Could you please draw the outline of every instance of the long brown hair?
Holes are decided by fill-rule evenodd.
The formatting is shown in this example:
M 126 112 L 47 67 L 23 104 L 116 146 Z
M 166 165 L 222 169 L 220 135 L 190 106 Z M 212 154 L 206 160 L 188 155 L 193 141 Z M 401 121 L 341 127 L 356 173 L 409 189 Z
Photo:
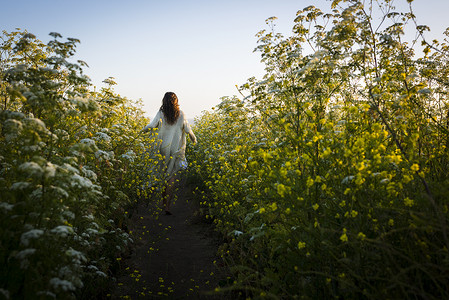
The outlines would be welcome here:
M 160 109 L 163 113 L 168 124 L 174 124 L 178 118 L 180 113 L 179 109 L 178 100 L 178 99 L 175 93 L 171 92 L 166 92 L 162 101 L 162 105 Z

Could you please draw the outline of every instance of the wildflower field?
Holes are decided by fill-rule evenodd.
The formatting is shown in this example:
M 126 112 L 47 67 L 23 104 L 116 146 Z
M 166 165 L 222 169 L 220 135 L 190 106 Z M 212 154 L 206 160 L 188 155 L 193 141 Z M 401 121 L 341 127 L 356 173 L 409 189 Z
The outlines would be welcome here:
M 110 286 L 112 275 L 119 269 L 121 256 L 128 251 L 132 239 L 127 232 L 128 209 L 141 194 L 147 194 L 155 187 L 145 183 L 156 181 L 153 165 L 157 155 L 152 155 L 151 140 L 138 134 L 148 121 L 143 115 L 140 104 L 115 94 L 112 87 L 115 83 L 113 78 L 106 79 L 100 91 L 94 91 L 81 68 L 86 64 L 82 61 L 72 62 L 78 40 L 69 38 L 64 42 L 58 33 L 51 33 L 54 39 L 45 45 L 33 35 L 24 31 L 3 32 L 0 38 L 0 97 L 1 101 L 0 126 L 0 299 L 51 299 L 90 298 L 106 294 Z
M 417 23 L 410 0 L 410 10 L 398 13 L 388 1 L 369 2 L 333 0 L 329 14 L 313 6 L 298 11 L 291 36 L 286 37 L 274 31 L 275 17 L 267 20 L 267 29 L 258 33 L 258 51 L 266 68 L 263 79 L 252 78 L 238 88 L 241 95 L 222 98 L 221 103 L 196 119 L 193 128 L 199 143 L 187 147 L 188 175 L 205 218 L 223 237 L 220 254 L 231 269 L 232 278 L 216 292 L 233 290 L 243 298 L 304 299 L 449 299 L 448 207 L 449 203 L 449 29 L 444 32 L 444 41 L 426 41 L 425 34 L 429 27 Z M 115 94 L 114 79 L 109 77 L 98 91 L 83 72 L 86 62 L 72 60 L 78 40 L 51 33 L 52 40 L 45 44 L 27 31 L 2 32 L 0 45 L 0 299 L 88 299 L 106 296 L 123 258 L 133 241 L 128 232 L 129 213 L 139 198 L 152 199 L 150 195 L 158 192 L 157 155 L 151 135 L 138 134 L 148 122 L 140 103 Z
M 228 241 L 220 248 L 234 275 L 233 289 L 239 290 L 248 297 L 324 299 L 334 298 L 353 299 L 445 299 L 449 297 L 448 222 L 449 187 L 449 161 L 448 42 L 426 41 L 422 35 L 428 28 L 415 23 L 413 11 L 395 12 L 387 1 L 369 6 L 357 1 L 333 1 L 331 13 L 325 14 L 313 6 L 298 11 L 292 36 L 284 37 L 271 30 L 260 31 L 258 48 L 267 72 L 262 80 L 250 79 L 240 87 L 241 98 L 227 97 L 211 111 L 203 114 L 197 121 L 194 129 L 199 143 L 189 149 L 189 158 L 192 163 L 191 176 L 199 183 L 196 192 L 209 219 Z M 411 29 L 413 41 L 406 41 L 404 33 Z M 271 29 L 275 19 L 268 19 L 267 23 Z

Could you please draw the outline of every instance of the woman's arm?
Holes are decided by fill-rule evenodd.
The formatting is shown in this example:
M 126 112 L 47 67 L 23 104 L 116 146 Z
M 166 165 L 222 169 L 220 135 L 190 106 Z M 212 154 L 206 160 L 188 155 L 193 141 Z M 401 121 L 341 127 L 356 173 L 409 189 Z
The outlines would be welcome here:
M 147 131 L 151 128 L 157 128 L 160 124 L 162 120 L 161 120 L 162 118 L 161 111 L 159 110 L 156 115 L 151 122 L 147 125 L 146 125 L 142 131 L 142 132 L 146 132 Z
M 190 126 L 187 120 L 185 118 L 184 122 L 183 129 L 189 136 L 190 140 L 194 143 L 198 142 L 197 141 L 196 137 L 191 128 L 190 127 Z

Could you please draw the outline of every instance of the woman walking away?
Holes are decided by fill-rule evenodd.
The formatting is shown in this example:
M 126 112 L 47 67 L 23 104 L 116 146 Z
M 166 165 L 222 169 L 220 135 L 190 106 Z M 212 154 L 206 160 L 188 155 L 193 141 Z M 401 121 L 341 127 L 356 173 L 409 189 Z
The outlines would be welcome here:
M 151 128 L 157 128 L 158 132 L 157 137 L 157 141 L 159 144 L 159 151 L 163 158 L 163 171 L 165 183 L 162 193 L 164 210 L 167 215 L 171 215 L 170 209 L 170 202 L 173 195 L 175 181 L 177 173 L 183 168 L 185 168 L 187 164 L 185 156 L 186 140 L 186 134 L 188 134 L 192 142 L 196 144 L 196 138 L 188 123 L 183 112 L 179 108 L 178 99 L 175 93 L 171 92 L 167 92 L 164 96 L 161 107 L 155 117 L 143 130 L 144 133 Z

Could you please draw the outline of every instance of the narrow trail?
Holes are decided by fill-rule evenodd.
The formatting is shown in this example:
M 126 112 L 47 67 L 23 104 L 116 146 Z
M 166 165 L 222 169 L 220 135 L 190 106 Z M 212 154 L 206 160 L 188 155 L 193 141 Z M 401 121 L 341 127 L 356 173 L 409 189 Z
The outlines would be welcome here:
M 165 215 L 158 206 L 159 203 L 152 203 L 148 204 L 141 201 L 130 219 L 132 234 L 135 243 L 135 247 L 130 257 L 121 261 L 124 274 L 120 274 L 117 280 L 116 287 L 111 296 L 115 299 L 227 299 L 225 295 L 210 294 L 220 283 L 227 280 L 227 272 L 220 259 L 216 255 L 219 243 L 213 233 L 210 225 L 202 222 L 194 203 L 191 191 L 183 179 L 177 194 L 177 199 L 171 208 L 173 215 Z

